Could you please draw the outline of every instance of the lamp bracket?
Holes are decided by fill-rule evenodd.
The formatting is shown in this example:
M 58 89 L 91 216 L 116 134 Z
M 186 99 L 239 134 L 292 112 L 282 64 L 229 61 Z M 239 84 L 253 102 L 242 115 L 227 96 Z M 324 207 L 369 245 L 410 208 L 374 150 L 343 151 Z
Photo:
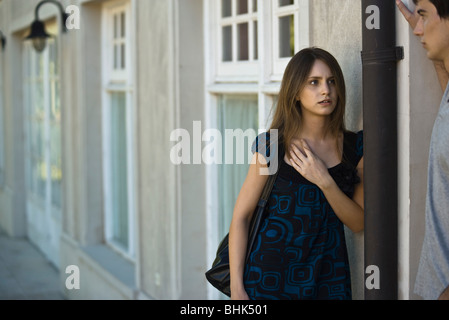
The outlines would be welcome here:
M 58 6 L 58 7 L 60 11 L 62 21 L 62 30 L 63 32 L 67 32 L 66 21 L 68 19 L 69 15 L 65 12 L 63 7 L 61 3 L 57 1 L 53 0 L 43 0 L 36 6 L 35 13 L 35 20 L 39 20 L 38 14 L 40 7 L 47 3 L 52 3 Z

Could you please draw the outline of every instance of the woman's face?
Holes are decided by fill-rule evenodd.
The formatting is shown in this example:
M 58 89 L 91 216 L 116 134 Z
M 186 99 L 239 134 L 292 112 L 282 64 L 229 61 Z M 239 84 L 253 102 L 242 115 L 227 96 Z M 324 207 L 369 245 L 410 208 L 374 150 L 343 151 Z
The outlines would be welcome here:
M 333 74 L 327 64 L 320 60 L 316 60 L 304 87 L 297 98 L 300 101 L 303 117 L 308 113 L 318 116 L 329 116 L 334 111 L 338 101 L 337 90 Z

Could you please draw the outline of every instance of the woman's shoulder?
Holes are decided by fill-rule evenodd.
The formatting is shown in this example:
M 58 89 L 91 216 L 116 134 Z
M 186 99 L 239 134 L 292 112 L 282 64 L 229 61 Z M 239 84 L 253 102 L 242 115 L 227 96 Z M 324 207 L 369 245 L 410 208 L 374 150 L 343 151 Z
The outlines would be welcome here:
M 253 153 L 260 153 L 264 155 L 264 156 L 269 155 L 271 150 L 276 148 L 278 144 L 278 138 L 277 131 L 269 130 L 270 131 L 263 132 L 258 135 L 254 141 L 251 149 Z
M 253 154 L 258 153 L 264 156 L 268 164 L 271 165 L 271 163 L 277 163 L 277 161 L 272 161 L 278 159 L 278 157 L 283 156 L 283 150 L 282 143 L 279 143 L 279 139 L 277 130 L 268 130 L 270 131 L 260 133 L 256 138 L 252 145 L 251 150 Z
M 264 154 L 267 146 L 270 142 L 270 136 L 269 132 L 262 132 L 256 137 L 252 145 L 252 152 L 254 153 L 258 152 Z
M 345 131 L 344 136 L 344 151 L 347 157 L 351 159 L 353 163 L 357 164 L 363 156 L 363 130 L 358 130 L 360 131 Z
M 354 138 L 358 138 L 363 137 L 363 130 L 353 131 L 349 130 L 345 130 L 344 132 L 345 136 L 353 137 Z
M 344 135 L 345 143 L 349 143 L 358 147 L 359 148 L 363 148 L 363 130 L 356 131 L 352 131 L 348 130 L 344 132 Z

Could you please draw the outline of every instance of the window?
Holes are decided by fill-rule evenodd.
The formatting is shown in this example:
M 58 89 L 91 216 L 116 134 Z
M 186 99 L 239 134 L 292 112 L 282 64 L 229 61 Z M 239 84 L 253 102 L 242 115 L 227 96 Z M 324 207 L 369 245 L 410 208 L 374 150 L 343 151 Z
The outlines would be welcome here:
M 127 25 L 126 20 L 126 12 L 121 9 L 123 8 L 116 8 L 115 10 L 111 10 L 110 14 L 112 19 L 112 36 L 110 48 L 109 48 L 112 60 L 111 61 L 111 80 L 122 81 L 126 78 L 126 50 L 127 46 L 126 29 Z
M 214 66 L 210 68 L 215 70 L 215 81 L 220 82 L 258 82 L 261 75 L 264 75 L 268 81 L 280 81 L 284 70 L 291 57 L 302 48 L 309 46 L 309 0 L 268 0 L 264 1 L 250 0 L 217 0 L 206 4 L 211 7 L 208 11 L 213 18 L 211 31 L 209 49 L 214 57 Z
M 272 0 L 273 5 L 272 14 L 272 39 L 273 61 L 273 75 L 272 80 L 280 80 L 283 72 L 290 59 L 297 52 L 309 45 L 308 18 L 309 11 L 308 4 L 308 0 Z
M 130 23 L 130 5 L 128 1 L 105 3 L 103 11 L 103 62 L 103 142 L 104 150 L 103 154 L 105 214 L 105 233 L 106 243 L 126 256 L 132 259 L 134 255 L 133 226 L 134 211 L 133 194 L 133 153 L 132 149 L 133 141 L 132 119 L 133 115 L 133 71 L 131 67 L 131 42 L 129 29 Z
M 24 43 L 25 88 L 24 92 L 25 108 L 26 148 L 25 152 L 26 158 L 26 178 L 28 190 L 36 197 L 40 199 L 49 206 L 61 207 L 62 176 L 61 157 L 61 111 L 59 94 L 60 90 L 59 75 L 56 44 L 54 40 L 48 40 L 47 48 L 40 54 L 36 52 L 30 43 Z
M 220 212 L 219 230 L 222 238 L 229 230 L 230 224 L 235 203 L 240 190 L 246 177 L 251 159 L 248 155 L 247 149 L 249 151 L 258 130 L 258 108 L 257 95 L 220 95 L 218 98 L 218 128 L 221 133 L 224 140 L 222 146 L 232 145 L 232 149 L 223 148 L 223 160 L 221 165 L 219 165 L 218 179 L 219 185 L 218 191 L 221 196 L 219 208 Z M 226 134 L 226 130 L 231 130 L 236 134 L 239 129 L 249 132 L 240 146 L 234 136 Z M 232 157 L 225 153 L 232 152 Z M 232 142 L 227 140 L 232 138 Z M 228 161 L 231 157 L 233 161 Z
M 217 61 L 218 73 L 224 76 L 231 76 L 238 72 L 251 76 L 257 76 L 258 44 L 258 9 L 256 0 L 221 0 L 221 7 L 219 8 L 218 19 L 217 38 L 220 39 L 217 44 L 219 54 L 216 57 Z

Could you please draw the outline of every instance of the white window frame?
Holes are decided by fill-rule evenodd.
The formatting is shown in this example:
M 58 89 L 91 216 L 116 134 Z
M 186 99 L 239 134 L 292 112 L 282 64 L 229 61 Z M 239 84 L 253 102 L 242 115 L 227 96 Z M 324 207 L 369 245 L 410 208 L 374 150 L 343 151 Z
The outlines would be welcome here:
M 279 32 L 279 18 L 286 16 L 293 15 L 294 19 L 294 30 L 308 30 L 305 32 L 295 32 L 294 37 L 294 51 L 297 52 L 306 47 L 309 46 L 309 0 L 294 0 L 293 5 L 279 7 L 277 6 L 278 0 L 272 0 L 272 39 L 273 47 L 272 45 L 273 53 L 273 74 L 270 80 L 277 81 L 281 81 L 283 73 L 288 63 L 292 57 L 282 58 L 279 57 L 279 49 L 280 45 Z
M 218 54 L 216 56 L 217 74 L 225 81 L 234 81 L 236 73 L 240 75 L 240 81 L 249 81 L 249 82 L 257 80 L 258 60 L 254 56 L 254 22 L 258 22 L 258 12 L 253 12 L 253 0 L 248 0 L 248 12 L 245 14 L 237 15 L 237 0 L 232 0 L 232 15 L 229 17 L 222 17 L 221 12 L 221 0 L 218 0 L 219 4 L 215 6 L 215 14 L 218 20 L 218 27 L 214 28 L 217 41 L 216 45 Z M 239 61 L 238 58 L 238 37 L 237 26 L 242 23 L 248 23 L 248 48 L 249 60 Z M 222 31 L 224 26 L 232 26 L 232 61 L 222 61 L 223 45 L 223 33 Z M 242 75 L 245 75 L 245 79 L 242 79 Z
M 209 71 L 214 74 L 214 83 L 255 83 L 263 81 L 264 85 L 281 81 L 284 70 L 291 58 L 279 58 L 279 18 L 291 14 L 294 18 L 294 29 L 302 31 L 294 33 L 294 51 L 297 52 L 310 45 L 309 8 L 310 0 L 294 0 L 293 5 L 278 7 L 278 0 L 258 0 L 257 13 L 252 13 L 252 0 L 248 5 L 248 14 L 236 16 L 236 0 L 232 0 L 232 17 L 221 18 L 221 0 L 213 0 L 205 4 L 207 21 L 206 40 L 206 46 L 211 46 L 207 50 L 214 60 L 210 62 L 211 66 Z M 237 24 L 249 21 L 249 61 L 237 61 Z M 231 25 L 233 31 L 232 50 L 233 62 L 222 62 L 223 45 L 222 29 L 223 25 Z M 253 60 L 254 40 L 254 20 L 258 25 L 258 33 L 257 37 L 258 51 L 257 60 Z
M 134 67 L 132 63 L 134 54 L 135 41 L 132 22 L 134 20 L 131 0 L 121 0 L 119 1 L 107 2 L 103 4 L 102 13 L 102 89 L 102 118 L 103 150 L 103 176 L 104 208 L 105 226 L 104 224 L 105 241 L 111 248 L 117 251 L 123 256 L 129 260 L 134 261 L 136 252 L 135 235 L 135 176 L 134 129 L 135 116 Z M 127 160 L 127 190 L 128 212 L 128 248 L 123 247 L 121 244 L 113 240 L 113 221 L 111 204 L 112 198 L 111 179 L 110 174 L 111 168 L 110 131 L 111 133 L 110 123 L 111 109 L 110 98 L 111 94 L 116 92 L 126 94 L 126 138 L 127 150 L 126 154 Z M 113 36 L 114 29 L 113 18 L 114 14 L 125 12 L 125 38 L 118 41 L 125 44 L 125 69 L 114 70 L 113 65 L 114 54 L 112 52 L 114 42 L 117 42 Z

